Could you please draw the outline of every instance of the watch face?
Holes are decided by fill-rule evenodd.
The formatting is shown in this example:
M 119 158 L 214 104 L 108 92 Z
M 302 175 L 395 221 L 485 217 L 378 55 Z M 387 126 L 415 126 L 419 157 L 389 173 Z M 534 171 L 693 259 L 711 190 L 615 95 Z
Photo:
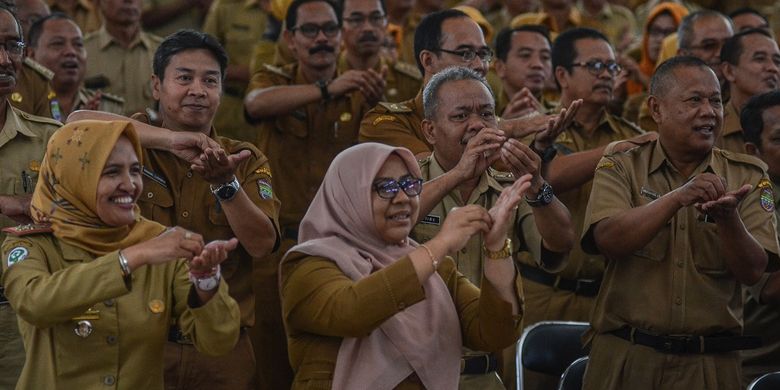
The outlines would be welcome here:
M 217 285 L 219 281 L 217 278 L 213 277 L 207 277 L 209 278 L 199 279 L 197 281 L 197 288 L 203 291 L 209 291 L 214 289 Z
M 224 186 L 218 190 L 217 195 L 220 199 L 230 199 L 236 194 L 237 190 L 233 186 L 227 185 L 225 186 Z
M 554 193 L 553 195 L 552 187 L 548 184 L 543 187 L 543 188 L 541 193 L 539 197 L 541 201 L 545 204 L 547 204 L 551 203 L 553 198 Z

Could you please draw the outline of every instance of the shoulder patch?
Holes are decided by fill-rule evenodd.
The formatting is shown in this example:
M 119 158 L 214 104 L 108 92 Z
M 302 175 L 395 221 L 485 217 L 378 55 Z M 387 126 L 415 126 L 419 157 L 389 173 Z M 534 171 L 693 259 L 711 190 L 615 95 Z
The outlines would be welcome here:
M 713 148 L 713 153 L 720 153 L 724 157 L 729 160 L 757 167 L 765 171 L 768 169 L 767 165 L 761 160 L 754 156 L 742 153 L 735 153 L 725 150 L 717 148 Z
M 8 234 L 12 236 L 20 237 L 35 234 L 45 233 L 49 233 L 54 232 L 50 224 L 26 224 L 13 227 L 9 227 L 2 229 L 3 232 Z
M 23 64 L 34 70 L 39 74 L 45 78 L 50 81 L 54 78 L 54 72 L 36 61 L 29 57 L 24 57 Z
M 378 124 L 385 121 L 395 121 L 396 119 L 397 118 L 391 115 L 379 115 L 372 121 L 372 125 L 376 126 Z
M 768 212 L 772 212 L 775 210 L 774 199 L 774 192 L 772 184 L 766 179 L 761 179 L 757 185 L 760 192 L 760 196 L 759 198 L 761 208 Z
M 7 263 L 7 267 L 11 268 L 10 267 L 24 260 L 28 257 L 29 253 L 28 249 L 22 246 L 17 246 L 9 251 L 6 259 Z
M 492 177 L 499 182 L 513 182 L 516 180 L 515 179 L 514 175 L 510 172 L 500 171 L 490 167 L 488 170 L 488 174 Z
M 613 161 L 607 160 L 602 159 L 602 161 L 600 161 L 596 168 L 596 170 L 603 169 L 609 169 L 614 168 L 615 165 Z
M 253 172 L 256 174 L 261 174 L 266 176 L 270 178 L 272 178 L 272 173 L 269 167 L 260 167 Z
M 257 182 L 258 190 L 259 196 L 260 194 L 261 199 L 267 200 L 273 198 L 273 190 L 271 184 L 268 180 L 264 179 L 258 179 Z
M 385 108 L 388 112 L 395 113 L 409 113 L 413 111 L 410 107 L 403 103 L 381 102 L 377 104 Z
M 398 61 L 393 65 L 393 69 L 398 72 L 405 75 L 410 77 L 416 80 L 422 80 L 423 77 L 417 66 L 402 61 Z
M 275 66 L 270 64 L 263 64 L 263 69 L 267 70 L 269 72 L 279 75 L 288 79 L 292 80 L 294 78 L 290 74 L 280 67 Z

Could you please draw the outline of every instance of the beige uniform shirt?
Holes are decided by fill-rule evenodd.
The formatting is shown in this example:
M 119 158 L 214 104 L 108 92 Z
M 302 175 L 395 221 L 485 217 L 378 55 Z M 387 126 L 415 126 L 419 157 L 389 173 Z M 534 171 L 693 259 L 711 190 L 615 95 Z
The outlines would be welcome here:
M 422 86 L 422 75 L 416 65 L 400 62 L 391 63 L 383 57 L 380 57 L 380 62 L 374 70 L 381 72 L 382 67 L 386 67 L 387 73 L 384 79 L 386 83 L 383 99 L 387 102 L 396 103 L 415 98 Z M 351 69 L 347 61 L 345 50 L 339 54 L 338 65 L 339 74 L 345 72 Z
M 422 89 L 414 99 L 399 103 L 381 102 L 364 116 L 360 126 L 360 142 L 376 142 L 409 149 L 415 155 L 426 152 L 430 152 L 432 148 L 423 135 L 421 123 L 424 118 L 422 95 Z
M 50 83 L 54 75 L 52 71 L 30 58 L 26 56 L 22 63 L 22 67 L 18 70 L 16 84 L 16 88 L 9 98 L 10 103 L 15 107 L 27 113 L 44 117 L 51 117 L 51 111 L 49 105 L 49 100 L 54 94 L 51 88 Z
M 511 174 L 503 173 L 491 169 L 487 172 L 483 173 L 477 186 L 473 191 L 468 201 L 464 202 L 457 190 L 450 192 L 416 225 L 410 235 L 415 240 L 420 243 L 427 242 L 438 234 L 445 219 L 452 208 L 474 204 L 479 205 L 489 210 L 495 203 L 504 187 L 499 181 L 511 184 L 514 180 Z M 535 224 L 531 208 L 525 202 L 521 202 L 518 208 L 514 213 L 514 222 L 506 235 L 512 239 L 513 256 L 519 261 L 529 261 L 540 265 L 542 240 Z M 483 243 L 481 234 L 477 234 L 471 237 L 463 249 L 451 255 L 460 273 L 467 277 L 469 281 L 479 287 L 483 276 Z M 446 173 L 436 160 L 434 154 L 419 162 L 424 181 L 431 180 Z M 520 252 L 529 252 L 524 256 L 520 256 Z
M 633 14 L 628 8 L 616 4 L 605 3 L 601 11 L 596 14 L 589 14 L 585 9 L 581 2 L 579 2 L 578 8 L 582 16 L 582 23 L 581 27 L 586 27 L 595 29 L 603 33 L 609 40 L 613 47 L 622 47 L 630 43 L 636 29 L 636 21 Z M 630 40 L 626 41 L 627 37 Z
M 720 135 L 716 140 L 715 145 L 716 147 L 736 153 L 746 153 L 745 148 L 745 141 L 742 132 L 739 113 L 734 106 L 732 101 L 725 106 L 723 124 Z
M 77 0 L 72 13 L 57 4 L 57 0 L 49 0 L 48 2 L 51 12 L 59 12 L 64 13 L 71 17 L 79 27 L 84 35 L 97 30 L 101 27 L 102 21 L 100 13 L 96 6 L 89 0 Z
M 166 23 L 157 27 L 148 29 L 149 33 L 162 37 L 165 37 L 182 29 L 189 29 L 200 30 L 206 13 L 199 8 L 193 5 L 188 10 L 181 12 L 175 17 L 170 20 Z M 155 7 L 159 7 L 164 6 L 182 1 L 183 0 L 143 0 L 143 12 L 154 12 Z
M 152 94 L 151 82 L 152 70 L 152 62 L 155 51 L 161 42 L 162 38 L 141 31 L 135 41 L 126 49 L 113 39 L 104 27 L 86 36 L 84 42 L 85 48 L 89 54 L 86 78 L 103 76 L 110 82 L 105 91 L 115 95 L 122 96 L 125 100 L 125 116 L 144 110 L 148 107 L 154 107 L 155 103 Z
M 210 188 L 209 183 L 190 170 L 189 165 L 170 153 L 151 149 L 145 149 L 143 163 L 144 192 L 138 201 L 143 216 L 167 226 L 180 226 L 203 235 L 204 241 L 224 240 L 236 237 L 225 215 Z M 278 226 L 279 201 L 274 195 L 271 183 L 271 172 L 266 157 L 249 143 L 236 141 L 221 137 L 212 129 L 211 137 L 217 141 L 230 155 L 243 150 L 252 151 L 252 156 L 240 164 L 236 171 L 236 177 L 251 201 L 271 220 L 275 227 Z M 228 254 L 228 259 L 221 264 L 221 273 L 230 286 L 230 294 L 239 304 L 241 311 L 241 326 L 253 326 L 255 322 L 255 302 L 252 282 L 253 264 L 261 260 L 250 256 L 240 244 L 236 249 Z
M 359 124 L 365 110 L 365 102 L 359 94 L 348 94 L 323 102 L 315 102 L 299 108 L 288 115 L 265 118 L 258 121 L 258 136 L 256 144 L 268 158 L 270 167 L 275 174 L 273 178 L 273 186 L 277 196 L 282 202 L 279 218 L 281 228 L 297 229 L 299 224 L 318 189 L 330 163 L 336 155 L 345 149 L 357 143 Z M 279 68 L 268 65 L 252 77 L 248 91 L 276 86 L 308 84 L 296 63 Z
M 606 333 L 627 325 L 661 335 L 680 334 L 708 335 L 726 332 L 738 335 L 742 333 L 742 289 L 728 269 L 719 247 L 717 228 L 713 222 L 706 221 L 693 206 L 680 209 L 646 246 L 626 258 L 608 262 L 603 281 L 594 309 L 591 323 L 596 333 Z M 584 225 L 587 230 L 581 245 L 590 253 L 597 253 L 592 235 L 592 227 L 598 222 L 631 208 L 643 206 L 685 184 L 690 178 L 681 176 L 671 164 L 659 142 L 654 140 L 627 152 L 604 156 L 597 168 Z M 751 156 L 714 149 L 690 177 L 707 171 L 726 179 L 728 191 L 733 191 L 748 183 L 755 188 L 741 201 L 738 212 L 748 231 L 766 251 L 777 254 L 778 247 L 772 190 L 762 162 Z
M 254 45 L 260 40 L 266 28 L 268 15 L 261 7 L 259 0 L 216 0 L 212 5 L 208 13 L 203 27 L 203 31 L 216 37 L 224 47 L 228 55 L 230 65 L 240 65 L 249 68 Z M 243 99 L 246 93 L 246 82 L 234 81 L 226 81 L 223 87 L 223 95 L 214 122 L 214 126 L 220 129 L 227 138 L 249 141 L 255 141 L 257 129 L 245 120 L 244 112 Z
M 574 7 L 573 6 L 570 10 L 566 25 L 564 26 L 558 26 L 554 18 L 545 12 L 538 12 L 526 13 L 518 15 L 511 20 L 510 25 L 511 28 L 515 28 L 524 25 L 542 25 L 546 27 L 550 30 L 552 39 L 556 38 L 558 34 L 569 29 L 582 26 L 583 22 L 581 12 Z
M 171 318 L 177 319 L 184 333 L 190 336 L 198 349 L 210 355 L 224 354 L 233 348 L 239 336 L 239 311 L 236 302 L 228 296 L 228 285 L 222 280 L 215 296 L 199 308 L 185 261 L 174 261 L 158 265 L 138 267 L 131 275 L 131 282 L 126 285 L 118 260 L 118 251 L 96 258 L 88 252 L 59 240 L 49 233 L 8 238 L 3 245 L 3 259 L 5 293 L 19 317 L 19 326 L 27 353 L 25 366 L 18 384 L 19 389 L 163 389 L 163 347 L 167 340 Z M 92 333 L 79 336 L 75 332 L 80 321 L 88 321 Z

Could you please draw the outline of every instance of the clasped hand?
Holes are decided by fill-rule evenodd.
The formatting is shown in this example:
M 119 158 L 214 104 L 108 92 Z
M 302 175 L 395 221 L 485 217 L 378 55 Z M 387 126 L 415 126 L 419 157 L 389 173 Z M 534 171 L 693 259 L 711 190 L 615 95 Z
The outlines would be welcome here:
M 216 240 L 206 244 L 200 234 L 192 232 L 180 227 L 176 227 L 168 229 L 157 237 L 123 250 L 128 257 L 141 251 L 141 264 L 161 264 L 180 259 L 186 259 L 192 273 L 209 274 L 211 270 L 226 259 L 228 253 L 236 248 L 239 241 L 235 238 L 228 240 Z
M 746 195 L 752 190 L 753 186 L 749 184 L 744 185 L 738 189 L 733 191 L 726 191 L 727 184 L 723 178 L 711 173 L 703 173 L 696 176 L 674 192 L 680 205 L 684 207 L 692 205 L 701 213 L 714 217 L 716 222 L 731 218 L 738 216 L 737 212 L 737 208 Z

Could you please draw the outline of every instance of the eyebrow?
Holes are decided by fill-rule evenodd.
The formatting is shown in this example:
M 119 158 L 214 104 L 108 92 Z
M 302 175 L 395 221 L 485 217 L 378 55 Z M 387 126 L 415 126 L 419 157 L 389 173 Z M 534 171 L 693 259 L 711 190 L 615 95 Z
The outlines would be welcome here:
M 187 73 L 195 73 L 195 70 L 193 69 L 188 68 L 184 67 L 178 67 L 174 69 L 178 72 Z M 219 75 L 221 71 L 213 70 L 209 70 L 205 72 L 208 75 Z

